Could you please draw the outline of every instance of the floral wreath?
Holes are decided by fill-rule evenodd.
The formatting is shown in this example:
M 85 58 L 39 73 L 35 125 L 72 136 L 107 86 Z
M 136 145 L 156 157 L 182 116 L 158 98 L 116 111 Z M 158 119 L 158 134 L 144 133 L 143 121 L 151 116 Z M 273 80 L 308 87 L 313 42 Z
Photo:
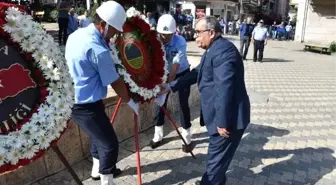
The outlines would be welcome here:
M 33 66 L 31 70 L 31 75 L 36 83 L 40 92 L 40 97 L 32 111 L 21 120 L 15 130 L 4 135 L 0 135 L 0 173 L 13 170 L 21 166 L 26 165 L 42 156 L 49 147 L 57 142 L 66 127 L 71 115 L 71 109 L 74 103 L 74 90 L 71 78 L 62 53 L 52 37 L 45 31 L 41 25 L 33 21 L 32 17 L 23 13 L 23 8 L 10 4 L 0 3 L 0 37 L 8 39 L 8 44 L 20 51 L 26 62 Z
M 167 81 L 168 72 L 167 67 L 168 63 L 166 59 L 165 49 L 156 31 L 151 30 L 149 25 L 135 8 L 131 6 L 126 12 L 127 18 L 126 22 L 124 26 L 124 31 L 131 31 L 145 39 L 141 40 L 141 46 L 146 46 L 149 48 L 142 48 L 148 52 L 142 52 L 142 54 L 146 56 L 151 52 L 150 60 L 153 62 L 149 64 L 152 70 L 147 80 L 140 83 L 135 80 L 138 76 L 130 74 L 129 69 L 126 63 L 122 60 L 121 53 L 122 48 L 118 48 L 118 40 L 125 39 L 120 35 L 110 40 L 110 44 L 111 54 L 116 66 L 118 72 L 122 77 L 129 88 L 128 88 L 131 93 L 131 97 L 136 101 L 145 102 L 149 101 L 157 96 L 160 91 L 159 85 Z

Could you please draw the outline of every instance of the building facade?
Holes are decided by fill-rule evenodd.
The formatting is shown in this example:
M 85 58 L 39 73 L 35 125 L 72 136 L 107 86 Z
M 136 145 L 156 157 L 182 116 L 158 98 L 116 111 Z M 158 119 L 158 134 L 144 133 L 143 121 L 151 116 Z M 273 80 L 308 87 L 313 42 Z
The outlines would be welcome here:
M 335 0 L 292 0 L 290 4 L 297 7 L 296 20 L 295 41 L 304 42 L 330 43 L 336 40 L 336 15 L 335 4 L 336 6 Z

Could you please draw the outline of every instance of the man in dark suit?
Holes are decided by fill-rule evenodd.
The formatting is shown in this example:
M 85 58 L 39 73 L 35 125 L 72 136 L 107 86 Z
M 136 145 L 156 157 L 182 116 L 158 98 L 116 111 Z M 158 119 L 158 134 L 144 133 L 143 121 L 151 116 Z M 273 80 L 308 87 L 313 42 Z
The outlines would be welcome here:
M 162 90 L 161 94 L 167 93 L 170 90 L 174 92 L 187 86 L 197 83 L 201 95 L 201 124 L 206 126 L 209 133 L 209 141 L 207 169 L 203 176 L 201 181 L 196 182 L 196 184 L 205 185 L 225 185 L 226 179 L 225 174 L 237 148 L 245 130 L 250 121 L 250 102 L 246 90 L 244 79 L 244 68 L 241 56 L 235 45 L 221 36 L 221 30 L 220 25 L 215 17 L 206 17 L 199 19 L 196 25 L 196 41 L 198 46 L 206 50 L 202 57 L 200 64 L 188 74 L 171 83 L 161 85 Z
M 254 28 L 254 26 L 252 23 L 251 25 L 252 19 L 251 17 L 248 17 L 246 23 L 243 23 L 240 28 L 240 53 L 244 61 L 246 58 L 250 44 L 252 35 L 252 32 Z

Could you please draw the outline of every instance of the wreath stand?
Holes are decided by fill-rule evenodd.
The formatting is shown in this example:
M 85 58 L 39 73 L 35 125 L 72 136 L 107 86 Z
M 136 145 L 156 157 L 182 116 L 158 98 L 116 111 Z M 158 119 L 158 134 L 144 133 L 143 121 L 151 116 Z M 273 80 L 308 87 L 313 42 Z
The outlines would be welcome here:
M 140 152 L 139 141 L 138 122 L 138 117 L 136 113 L 134 111 L 133 115 L 135 138 L 135 146 L 136 150 L 135 155 L 136 153 L 137 171 L 137 176 L 138 178 L 137 185 L 142 185 L 141 171 Z M 183 142 L 186 146 L 187 145 L 186 141 L 185 141 L 177 127 L 175 122 L 172 119 L 170 115 L 164 106 L 161 106 L 161 108 L 168 119 L 170 123 L 176 131 L 180 138 Z M 119 109 L 122 101 L 121 98 L 119 98 L 115 109 L 110 120 L 111 124 L 113 124 Z M 192 151 L 188 152 L 191 154 L 192 158 L 196 159 L 196 158 Z
M 67 169 L 75 181 L 78 185 L 83 185 L 82 181 L 80 179 L 71 166 L 68 161 L 60 150 L 58 146 L 57 145 L 53 145 L 55 146 L 52 146 L 53 151 L 55 152 L 60 160 L 64 165 Z

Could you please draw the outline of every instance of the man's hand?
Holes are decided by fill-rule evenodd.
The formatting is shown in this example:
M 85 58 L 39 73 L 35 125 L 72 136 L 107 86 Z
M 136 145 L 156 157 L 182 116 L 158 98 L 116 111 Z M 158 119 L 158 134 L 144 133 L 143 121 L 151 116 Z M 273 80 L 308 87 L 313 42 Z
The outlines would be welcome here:
M 170 88 L 168 84 L 161 84 L 160 87 L 161 91 L 157 94 L 159 95 L 163 95 L 168 93 L 168 91 L 169 93 L 171 89 Z
M 264 43 L 264 45 L 267 45 L 267 40 L 265 40 Z
M 157 104 L 161 107 L 163 106 L 166 100 L 167 96 L 167 94 L 162 94 L 164 95 L 158 95 L 160 96 L 156 97 L 155 102 Z
M 134 102 L 132 99 L 127 103 L 131 108 L 132 108 L 137 115 L 139 115 L 139 104 Z
M 230 133 L 228 132 L 226 128 L 221 128 L 217 127 L 218 132 L 220 135 L 221 136 L 226 137 L 224 138 L 228 138 Z

